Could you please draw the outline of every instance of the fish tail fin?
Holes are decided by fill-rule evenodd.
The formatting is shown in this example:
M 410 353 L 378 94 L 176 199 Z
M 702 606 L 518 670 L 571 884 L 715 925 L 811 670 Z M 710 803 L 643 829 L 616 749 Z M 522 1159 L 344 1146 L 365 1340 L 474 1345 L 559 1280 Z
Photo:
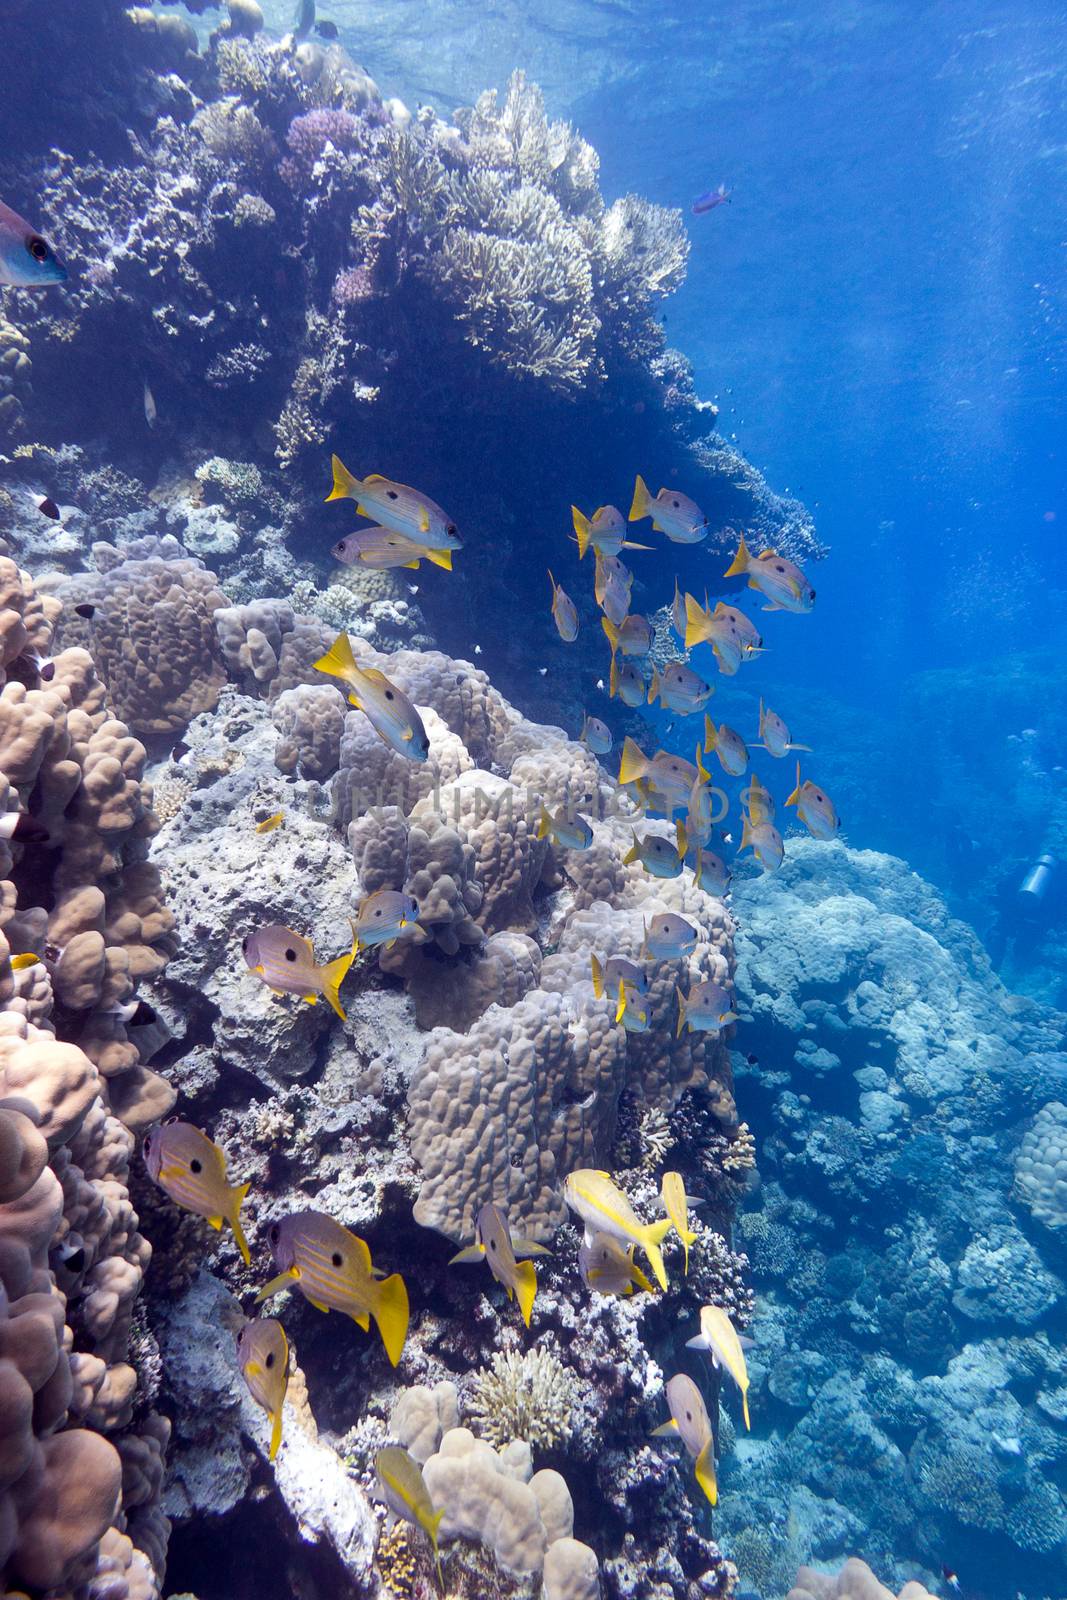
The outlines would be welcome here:
M 633 839 L 633 844 L 630 850 L 623 858 L 623 864 L 631 864 L 640 860 L 639 842 L 635 830 L 631 830 Z
M 540 814 L 535 833 L 535 837 L 539 840 L 542 840 L 550 835 L 552 828 L 552 820 L 545 806 L 542 804 L 540 810 Z
M 358 936 L 353 924 L 353 944 L 349 953 L 325 965 L 322 970 L 323 995 L 342 1021 L 346 1021 L 346 1014 L 339 1002 L 339 989 L 354 960 L 359 948 Z
M 333 478 L 333 484 L 330 492 L 326 498 L 327 502 L 346 497 L 357 498 L 356 492 L 360 486 L 360 481 L 351 474 L 336 455 L 332 455 L 331 459 Z
M 604 998 L 604 971 L 595 953 L 591 957 L 592 979 L 594 994 L 597 999 Z
M 648 939 L 649 927 L 647 919 L 642 918 L 643 936 L 642 945 L 639 954 L 639 958 L 643 960 L 648 958 Z
M 684 821 L 680 819 L 676 823 L 676 846 L 679 857 L 684 861 L 688 848 L 688 836 Z
M 426 549 L 425 556 L 430 562 L 446 570 L 452 571 L 452 551 L 448 549 Z
M 680 1037 L 683 1031 L 686 1020 L 686 999 L 680 987 L 676 986 L 676 994 L 678 1002 L 679 1014 L 676 1029 L 676 1037 Z
M 704 749 L 705 753 L 713 752 L 716 747 L 716 742 L 717 736 L 715 726 L 713 720 L 706 712 L 704 721 L 705 731 Z
M 609 697 L 613 698 L 617 697 L 619 688 L 619 679 L 617 661 L 614 651 L 612 654 L 609 678 Z
M 666 1290 L 669 1285 L 660 1245 L 673 1225 L 668 1217 L 666 1219 L 650 1225 L 644 1230 L 642 1246 L 656 1278 L 662 1289 Z
M 788 806 L 798 804 L 801 791 L 801 782 L 800 763 L 798 758 L 796 765 L 796 786 L 793 791 L 784 803 Z
M 653 671 L 647 698 L 649 705 L 653 704 L 661 689 L 658 668 L 653 668 Z
M 620 979 L 615 1018 L 616 1023 L 621 1022 L 626 1012 L 626 1001 L 624 980 Z
M 703 764 L 702 759 L 702 752 L 700 744 L 698 740 L 695 753 L 695 763 L 700 779 L 704 782 L 710 781 L 710 774 Z
M 742 1392 L 743 1415 L 745 1424 L 747 1430 L 751 1429 L 748 1403 L 747 1396 L 747 1392 Z
M 739 537 L 739 546 L 736 556 L 724 575 L 728 577 L 742 575 L 749 571 L 751 558 L 745 542 L 743 533 Z
M 583 558 L 590 547 L 592 535 L 591 521 L 575 506 L 571 505 L 572 522 L 579 549 L 579 560 Z
M 694 1468 L 697 1481 L 712 1506 L 717 1505 L 718 1495 L 714 1459 L 713 1441 L 709 1440 L 697 1457 Z
M 743 850 L 752 844 L 752 837 L 753 829 L 749 818 L 743 816 L 742 821 L 742 833 L 739 846 L 739 850 Z
M 346 678 L 358 671 L 347 632 L 342 632 L 335 639 L 328 652 L 313 664 L 314 668 L 328 675 Z
M 269 1461 L 273 1462 L 278 1452 L 282 1436 L 283 1416 L 283 1409 L 280 1405 L 277 1410 L 271 1414 L 272 1427 L 269 1451 Z
M 628 521 L 641 520 L 650 514 L 652 501 L 642 476 L 637 474 L 633 499 L 629 514 Z
M 630 736 L 625 736 L 620 760 L 619 783 L 624 786 L 643 776 L 647 770 L 648 763 L 641 749 Z
M 388 1358 L 394 1367 L 398 1364 L 406 1341 L 409 1319 L 409 1301 L 404 1279 L 398 1274 L 394 1274 L 379 1283 L 376 1303 L 372 1308 L 372 1313 L 379 1329 Z
M 520 1308 L 526 1328 L 530 1327 L 532 1310 L 537 1290 L 537 1281 L 536 1272 L 532 1262 L 525 1260 L 517 1263 L 516 1276 L 516 1292 Z
M 245 1265 L 250 1265 L 251 1258 L 249 1246 L 240 1218 L 240 1210 L 251 1186 L 249 1182 L 234 1188 L 232 1192 L 233 1206 L 232 1213 L 228 1219 L 237 1245 Z
M 619 630 L 606 615 L 602 620 L 602 627 L 607 637 L 612 650 L 613 657 L 619 646 Z
M 693 648 L 707 637 L 706 626 L 709 619 L 706 609 L 702 608 L 698 600 L 687 592 L 685 596 L 686 622 L 685 644 L 687 649 Z

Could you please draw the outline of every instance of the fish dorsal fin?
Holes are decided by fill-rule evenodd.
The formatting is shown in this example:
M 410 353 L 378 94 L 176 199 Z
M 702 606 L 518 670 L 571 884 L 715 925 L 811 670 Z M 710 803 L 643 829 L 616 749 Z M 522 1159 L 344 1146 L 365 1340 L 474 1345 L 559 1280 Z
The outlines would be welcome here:
M 385 483 L 389 481 L 379 474 L 370 474 L 362 481 L 366 484 L 378 484 Z

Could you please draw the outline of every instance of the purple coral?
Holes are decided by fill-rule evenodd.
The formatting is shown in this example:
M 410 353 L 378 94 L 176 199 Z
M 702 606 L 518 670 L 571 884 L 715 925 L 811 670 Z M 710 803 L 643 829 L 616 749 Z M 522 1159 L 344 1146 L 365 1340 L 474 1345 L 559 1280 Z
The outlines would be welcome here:
M 332 299 L 341 306 L 357 304 L 372 297 L 375 291 L 373 273 L 365 266 L 356 266 L 344 269 L 337 274 L 332 290 Z
M 351 151 L 359 142 L 360 121 L 352 114 L 343 110 L 320 108 L 296 116 L 290 124 L 286 138 L 287 145 L 296 163 L 305 171 L 309 171 L 321 155 L 328 142 L 338 151 Z

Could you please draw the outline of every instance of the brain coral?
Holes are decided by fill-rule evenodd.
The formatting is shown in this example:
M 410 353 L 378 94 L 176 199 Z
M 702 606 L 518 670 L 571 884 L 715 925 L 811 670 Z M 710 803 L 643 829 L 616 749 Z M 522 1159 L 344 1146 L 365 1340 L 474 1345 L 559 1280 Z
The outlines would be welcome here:
M 1053 1230 L 1067 1226 L 1067 1106 L 1057 1100 L 1045 1105 L 1035 1119 L 1033 1126 L 1023 1137 L 1016 1157 L 1015 1168 L 1016 1193 L 1029 1206 L 1034 1218 Z

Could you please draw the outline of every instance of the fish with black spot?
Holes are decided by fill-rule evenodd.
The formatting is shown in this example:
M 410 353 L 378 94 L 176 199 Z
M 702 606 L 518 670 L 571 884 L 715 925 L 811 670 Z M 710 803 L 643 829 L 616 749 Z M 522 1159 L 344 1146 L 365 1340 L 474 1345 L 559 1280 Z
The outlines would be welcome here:
M 251 1185 L 247 1183 L 235 1186 L 229 1183 L 226 1158 L 222 1148 L 194 1125 L 179 1118 L 173 1118 L 149 1131 L 143 1142 L 143 1155 L 149 1175 L 178 1206 L 207 1220 L 211 1227 L 220 1230 L 224 1221 L 228 1223 L 245 1264 L 250 1265 L 250 1251 L 240 1218 L 240 1210 Z
M 247 1322 L 238 1336 L 237 1351 L 241 1371 L 252 1398 L 267 1412 L 271 1425 L 269 1460 L 273 1462 L 277 1454 L 282 1435 L 283 1407 L 289 1379 L 289 1346 L 282 1324 L 273 1318 L 259 1318 Z

